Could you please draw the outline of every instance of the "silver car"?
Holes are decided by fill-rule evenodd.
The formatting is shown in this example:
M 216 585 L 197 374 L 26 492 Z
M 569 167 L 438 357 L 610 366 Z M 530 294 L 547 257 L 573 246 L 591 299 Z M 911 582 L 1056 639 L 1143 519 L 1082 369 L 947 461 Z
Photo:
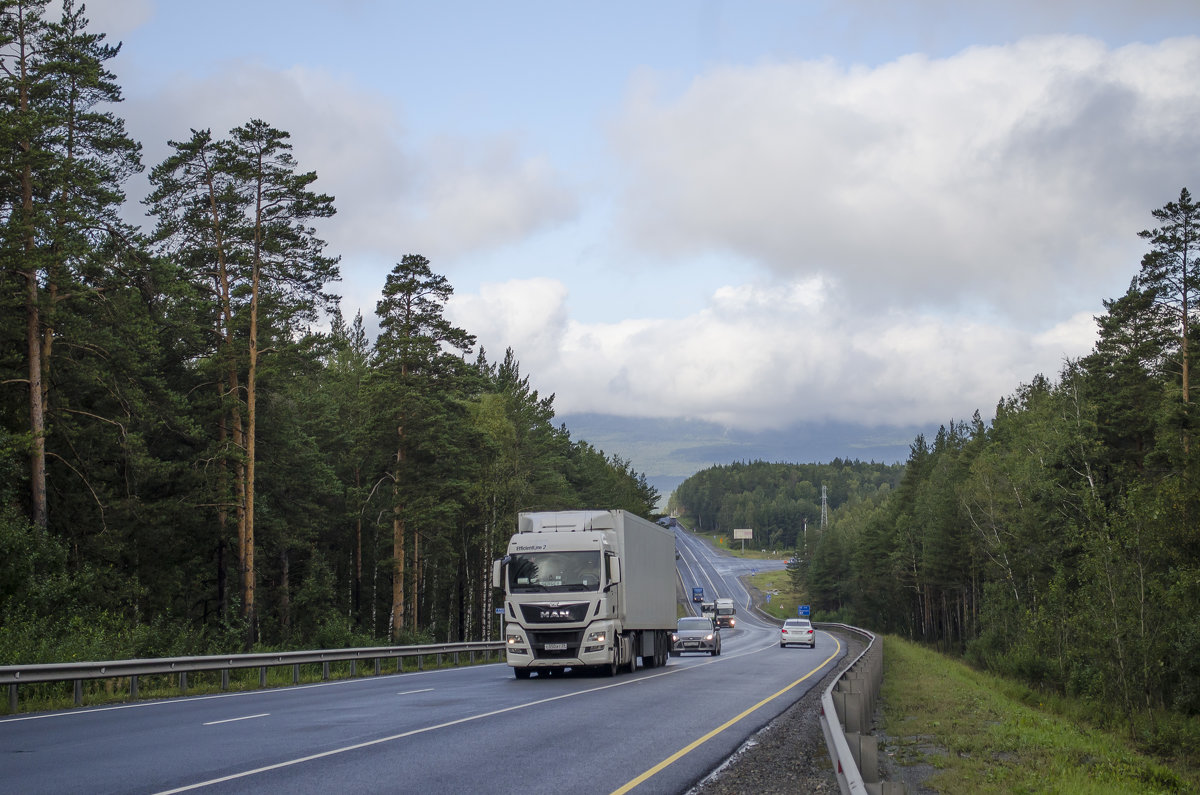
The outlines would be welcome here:
M 815 648 L 815 633 L 809 619 L 786 619 L 781 629 L 780 647 L 783 648 L 790 644 L 801 644 L 806 645 L 810 648 Z
M 672 635 L 672 644 L 670 655 L 676 656 L 683 652 L 706 652 L 713 656 L 719 655 L 721 650 L 721 642 L 719 630 L 710 618 L 702 617 L 683 617 L 678 620 L 677 629 Z

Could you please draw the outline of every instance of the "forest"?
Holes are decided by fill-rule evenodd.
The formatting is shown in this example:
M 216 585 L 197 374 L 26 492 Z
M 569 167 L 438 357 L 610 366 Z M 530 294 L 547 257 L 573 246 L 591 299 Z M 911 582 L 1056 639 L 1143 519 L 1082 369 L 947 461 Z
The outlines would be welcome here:
M 369 340 L 363 317 L 342 318 L 334 291 L 341 263 L 318 234 L 319 224 L 337 209 L 293 155 L 288 133 L 255 118 L 221 136 L 200 129 L 169 143 L 170 155 L 150 168 L 145 230 L 122 221 L 127 179 L 143 170 L 140 143 L 131 139 L 119 114 L 120 86 L 107 64 L 118 52 L 70 0 L 50 19 L 45 0 L 0 0 L 1 136 L 0 283 L 0 664 L 231 652 L 241 649 L 314 648 L 496 638 L 489 567 L 515 529 L 517 511 L 603 506 L 649 515 L 659 496 L 629 462 L 574 439 L 555 421 L 554 398 L 534 391 L 511 349 L 494 361 L 442 312 L 454 289 L 423 255 L 404 253 L 386 278 L 376 310 L 379 336 Z
M 841 468 L 801 470 L 789 465 L 744 466 L 700 472 L 676 491 L 678 508 L 712 526 L 755 520 L 783 544 L 795 538 L 800 516 L 809 516 L 809 547 L 796 572 L 819 616 L 915 639 L 1046 691 L 1080 697 L 1162 752 L 1172 752 L 1181 745 L 1178 719 L 1200 716 L 1200 486 L 1200 439 L 1195 439 L 1196 407 L 1191 399 L 1200 294 L 1200 208 L 1185 187 L 1174 200 L 1149 213 L 1152 226 L 1138 233 L 1147 247 L 1125 294 L 1102 302 L 1097 340 L 1089 355 L 1065 362 L 1055 378 L 1039 376 L 998 401 L 993 420 L 948 421 L 932 438 L 917 437 L 896 482 L 857 492 L 860 499 L 831 501 L 826 531 L 812 534 L 813 489 L 825 484 L 837 495 Z
M 827 464 L 774 463 L 754 461 L 712 466 L 687 478 L 669 497 L 668 509 L 687 515 L 698 530 L 728 534 L 735 528 L 753 528 L 756 546 L 778 550 L 804 551 L 807 540 L 816 541 L 822 528 L 822 513 L 827 520 L 839 509 L 866 499 L 875 499 L 898 486 L 904 465 L 871 463 L 836 458 Z

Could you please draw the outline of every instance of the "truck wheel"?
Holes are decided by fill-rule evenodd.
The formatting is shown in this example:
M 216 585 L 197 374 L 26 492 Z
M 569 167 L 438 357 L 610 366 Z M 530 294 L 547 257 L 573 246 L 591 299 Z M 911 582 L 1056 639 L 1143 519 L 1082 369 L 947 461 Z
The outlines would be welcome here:
M 606 666 L 602 667 L 606 676 L 615 677 L 619 671 L 618 661 L 614 660 Z
M 516 667 L 514 669 L 515 677 L 518 679 L 529 679 L 531 674 L 531 670 L 526 667 Z

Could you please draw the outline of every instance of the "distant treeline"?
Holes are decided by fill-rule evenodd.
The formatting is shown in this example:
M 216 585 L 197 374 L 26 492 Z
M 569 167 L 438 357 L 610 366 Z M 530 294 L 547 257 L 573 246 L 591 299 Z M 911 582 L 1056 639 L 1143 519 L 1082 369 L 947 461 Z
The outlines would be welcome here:
M 555 420 L 552 398 L 532 390 L 511 349 L 495 363 L 442 314 L 453 288 L 419 254 L 403 256 L 381 286 L 378 338 L 368 339 L 361 316 L 345 322 L 329 289 L 340 272 L 314 225 L 335 212 L 332 197 L 314 192 L 316 173 L 303 171 L 292 156 L 288 133 L 254 119 L 220 137 L 196 129 L 150 172 L 152 230 L 135 229 L 122 222 L 123 182 L 141 168 L 140 149 L 112 110 L 122 97 L 106 63 L 116 54 L 69 0 L 56 20 L 36 1 L 0 2 L 0 478 L 0 663 L 226 652 L 248 645 L 319 647 L 415 639 L 468 640 L 496 636 L 489 565 L 515 529 L 519 509 L 585 507 L 622 508 L 648 516 L 659 496 L 627 462 L 574 439 Z
M 805 528 L 814 542 L 821 527 L 823 487 L 827 515 L 832 516 L 835 509 L 851 503 L 885 494 L 897 486 L 904 470 L 904 466 L 835 459 L 827 464 L 772 463 L 757 461 L 712 466 L 689 477 L 673 492 L 669 500 L 669 509 L 685 513 L 700 529 L 728 534 L 735 528 L 753 529 L 756 546 L 784 550 L 799 549 L 803 544 Z

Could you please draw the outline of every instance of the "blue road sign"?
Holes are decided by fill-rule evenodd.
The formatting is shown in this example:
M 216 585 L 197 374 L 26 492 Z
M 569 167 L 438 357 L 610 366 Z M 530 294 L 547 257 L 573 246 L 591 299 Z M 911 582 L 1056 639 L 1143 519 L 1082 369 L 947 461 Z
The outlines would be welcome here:
M 801 617 L 806 617 L 811 615 L 810 605 L 798 605 L 798 615 Z

